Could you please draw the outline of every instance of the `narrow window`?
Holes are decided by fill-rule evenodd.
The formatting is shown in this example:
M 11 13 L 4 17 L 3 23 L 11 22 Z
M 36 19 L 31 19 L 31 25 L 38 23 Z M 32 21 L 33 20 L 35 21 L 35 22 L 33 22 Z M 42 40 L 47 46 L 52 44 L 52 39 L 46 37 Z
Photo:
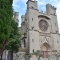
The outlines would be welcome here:
M 57 43 L 59 43 L 58 40 Z
M 55 24 L 56 26 L 56 23 Z
M 25 19 L 26 21 L 28 20 L 26 19 Z
M 33 48 L 33 52 L 34 54 L 34 50 Z
M 32 39 L 32 42 L 34 42 L 34 39 Z
M 26 43 L 24 39 L 24 47 L 26 47 Z
M 33 17 L 32 20 L 33 22 Z
M 55 32 L 58 33 L 58 31 Z

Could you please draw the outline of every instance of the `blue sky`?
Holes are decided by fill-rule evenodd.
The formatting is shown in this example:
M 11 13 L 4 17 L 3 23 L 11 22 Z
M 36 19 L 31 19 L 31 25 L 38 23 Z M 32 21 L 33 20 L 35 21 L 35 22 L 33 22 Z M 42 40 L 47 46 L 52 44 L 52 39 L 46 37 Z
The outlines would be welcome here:
M 60 17 L 60 0 L 37 0 L 38 4 L 38 9 L 41 11 L 45 11 L 46 6 L 45 8 L 46 4 L 48 4 L 49 3 L 57 8 L 56 13 L 57 11 L 57 16 L 59 28 L 60 31 L 60 19 L 59 21 Z M 14 11 L 19 12 L 19 26 L 21 26 L 21 15 L 24 15 L 26 11 L 26 4 L 27 0 L 13 0 L 13 7 Z

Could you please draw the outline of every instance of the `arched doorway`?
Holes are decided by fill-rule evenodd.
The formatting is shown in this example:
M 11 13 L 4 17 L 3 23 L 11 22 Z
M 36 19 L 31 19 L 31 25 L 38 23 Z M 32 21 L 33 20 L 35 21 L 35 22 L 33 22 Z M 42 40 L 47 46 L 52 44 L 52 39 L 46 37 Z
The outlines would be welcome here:
M 43 58 L 47 58 L 48 56 L 48 52 L 49 52 L 51 47 L 50 46 L 48 43 L 44 43 L 41 48 L 42 52 L 42 56 Z

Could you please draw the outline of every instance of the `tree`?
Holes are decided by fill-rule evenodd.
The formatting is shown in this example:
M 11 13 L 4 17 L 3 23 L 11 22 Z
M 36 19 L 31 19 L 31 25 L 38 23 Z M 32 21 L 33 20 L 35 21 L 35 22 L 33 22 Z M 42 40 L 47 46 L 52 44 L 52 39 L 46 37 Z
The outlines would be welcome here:
M 12 29 L 10 37 L 10 41 L 8 43 L 8 49 L 10 50 L 11 54 L 11 60 L 13 60 L 13 52 L 17 52 L 19 50 L 20 44 L 20 36 L 19 32 L 18 25 L 13 19 L 12 21 L 12 25 L 11 23 Z
M 41 53 L 38 49 L 36 53 L 35 51 L 36 55 L 37 57 L 38 55 L 38 60 L 40 60 L 41 54 Z
M 12 15 L 12 0 L 6 0 L 8 1 L 4 0 L 0 0 L 0 53 L 1 59 L 0 60 L 2 60 L 2 55 L 5 48 L 6 50 L 7 41 L 8 43 L 9 39 L 11 32 L 11 27 Z

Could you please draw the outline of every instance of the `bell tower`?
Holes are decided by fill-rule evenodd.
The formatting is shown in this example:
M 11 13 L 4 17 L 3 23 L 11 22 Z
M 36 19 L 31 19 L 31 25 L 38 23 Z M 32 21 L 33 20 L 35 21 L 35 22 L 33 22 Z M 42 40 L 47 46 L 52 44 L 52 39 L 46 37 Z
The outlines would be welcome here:
M 31 8 L 32 9 L 37 9 L 37 1 L 35 0 L 28 0 L 27 3 L 27 9 Z

